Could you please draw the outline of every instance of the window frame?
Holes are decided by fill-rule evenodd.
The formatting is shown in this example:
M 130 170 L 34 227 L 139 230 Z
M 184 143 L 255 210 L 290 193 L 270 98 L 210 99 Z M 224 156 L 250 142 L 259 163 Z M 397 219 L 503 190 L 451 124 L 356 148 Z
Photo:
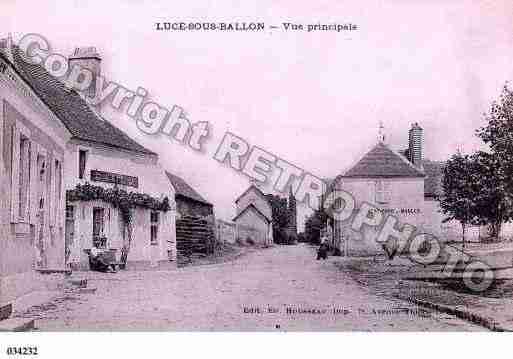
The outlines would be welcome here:
M 105 207 L 97 206 L 93 206 L 92 211 L 92 246 L 97 248 L 100 249 L 104 249 L 108 248 L 108 238 L 102 246 L 101 242 L 100 242 L 100 246 L 95 246 L 95 241 L 98 242 L 96 241 L 101 241 L 102 235 L 105 236 L 106 218 L 106 209 Z M 101 210 L 102 214 L 101 228 L 99 228 L 98 238 L 96 240 L 94 231 L 95 227 L 95 211 L 97 210 Z
M 159 241 L 158 240 L 159 236 L 160 218 L 160 212 L 158 211 L 150 210 L 150 245 L 159 245 Z M 154 219 L 154 215 L 156 219 L 155 221 Z
M 386 180 L 378 180 L 376 181 L 375 182 L 375 202 L 378 204 L 386 204 L 390 203 L 391 199 L 391 182 Z
M 82 180 L 86 179 L 88 156 L 89 158 L 89 150 L 84 148 L 79 147 L 78 150 L 78 178 Z M 83 168 L 82 167 L 81 154 L 84 153 Z
M 32 140 L 30 130 L 19 121 L 16 121 L 12 127 L 11 140 L 11 202 L 10 211 L 11 223 L 20 223 L 29 224 L 31 215 L 30 207 L 31 203 L 31 187 L 32 179 L 31 175 L 32 165 L 32 153 L 34 150 L 34 143 Z M 20 183 L 22 171 L 24 169 L 20 168 L 22 156 L 21 151 L 21 145 L 23 140 L 27 140 L 27 163 L 25 168 L 28 168 L 28 177 L 26 181 L 24 181 L 26 188 L 26 195 L 25 206 L 22 216 L 21 199 L 21 188 Z

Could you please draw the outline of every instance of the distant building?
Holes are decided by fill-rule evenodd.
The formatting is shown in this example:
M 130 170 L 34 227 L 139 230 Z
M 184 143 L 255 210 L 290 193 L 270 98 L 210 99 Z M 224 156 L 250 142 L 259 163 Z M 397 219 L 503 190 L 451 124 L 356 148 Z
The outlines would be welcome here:
M 259 188 L 252 184 L 246 191 L 237 198 L 235 202 L 236 206 L 236 215 L 233 220 L 236 225 L 248 227 L 257 229 L 259 233 L 258 238 L 252 238 L 256 243 L 263 244 L 268 244 L 273 243 L 273 237 L 272 208 L 265 195 Z

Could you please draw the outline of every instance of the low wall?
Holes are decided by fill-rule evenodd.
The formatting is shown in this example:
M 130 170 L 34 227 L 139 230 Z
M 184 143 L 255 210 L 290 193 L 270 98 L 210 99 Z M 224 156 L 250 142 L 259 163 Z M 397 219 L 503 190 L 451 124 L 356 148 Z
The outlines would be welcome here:
M 230 222 L 221 220 L 216 220 L 217 236 L 217 240 L 220 242 L 235 244 L 238 240 L 243 243 L 246 243 L 248 239 L 252 240 L 255 243 L 265 243 L 267 234 L 255 227 L 245 225 L 235 224 L 234 222 Z

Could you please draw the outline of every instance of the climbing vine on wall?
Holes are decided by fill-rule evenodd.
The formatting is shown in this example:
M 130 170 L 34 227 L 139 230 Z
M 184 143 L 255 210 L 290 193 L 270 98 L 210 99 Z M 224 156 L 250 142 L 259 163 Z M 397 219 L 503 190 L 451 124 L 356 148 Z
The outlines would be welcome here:
M 147 194 L 135 192 L 127 192 L 126 190 L 115 187 L 116 188 L 106 188 L 85 183 L 84 185 L 78 184 L 75 189 L 68 190 L 66 194 L 66 199 L 68 202 L 101 200 L 110 204 L 119 209 L 122 216 L 123 221 L 128 224 L 132 223 L 132 209 L 137 207 L 167 212 L 170 208 L 169 200 L 167 196 L 160 200 L 153 197 Z

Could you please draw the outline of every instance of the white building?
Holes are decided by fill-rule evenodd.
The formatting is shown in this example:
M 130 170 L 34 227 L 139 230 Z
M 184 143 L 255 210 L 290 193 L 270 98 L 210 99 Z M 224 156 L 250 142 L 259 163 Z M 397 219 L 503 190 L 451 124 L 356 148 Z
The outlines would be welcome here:
M 354 165 L 335 179 L 330 186 L 330 191 L 335 189 L 347 191 L 353 196 L 356 202 L 356 208 L 360 208 L 361 204 L 365 202 L 371 204 L 383 214 L 383 218 L 392 215 L 397 218 L 399 228 L 406 224 L 412 225 L 421 233 L 429 233 L 443 240 L 452 239 L 453 234 L 458 226 L 456 222 L 448 224 L 443 223 L 444 216 L 441 212 L 437 197 L 441 192 L 442 163 L 423 159 L 422 148 L 423 129 L 415 122 L 409 131 L 409 148 L 399 152 L 392 149 L 386 142 L 381 127 L 380 136 L 376 145 L 356 160 Z M 334 246 L 353 255 L 382 253 L 383 249 L 376 239 L 379 227 L 364 226 L 361 232 L 354 231 L 348 221 L 341 223 L 335 220 L 332 224 Z
M 273 244 L 272 208 L 264 193 L 259 188 L 252 184 L 246 191 L 237 198 L 235 202 L 236 206 L 236 215 L 232 221 L 240 228 L 252 228 L 256 229 L 257 237 L 252 239 L 259 244 Z M 243 240 L 246 238 L 240 238 Z
M 11 39 L 0 40 L 0 285 L 0 306 L 34 290 L 40 289 L 39 269 L 64 268 L 64 223 L 65 189 L 63 182 L 63 174 L 66 146 L 72 135 L 50 106 L 40 97 L 27 79 L 27 74 L 17 64 L 19 58 L 13 49 Z

